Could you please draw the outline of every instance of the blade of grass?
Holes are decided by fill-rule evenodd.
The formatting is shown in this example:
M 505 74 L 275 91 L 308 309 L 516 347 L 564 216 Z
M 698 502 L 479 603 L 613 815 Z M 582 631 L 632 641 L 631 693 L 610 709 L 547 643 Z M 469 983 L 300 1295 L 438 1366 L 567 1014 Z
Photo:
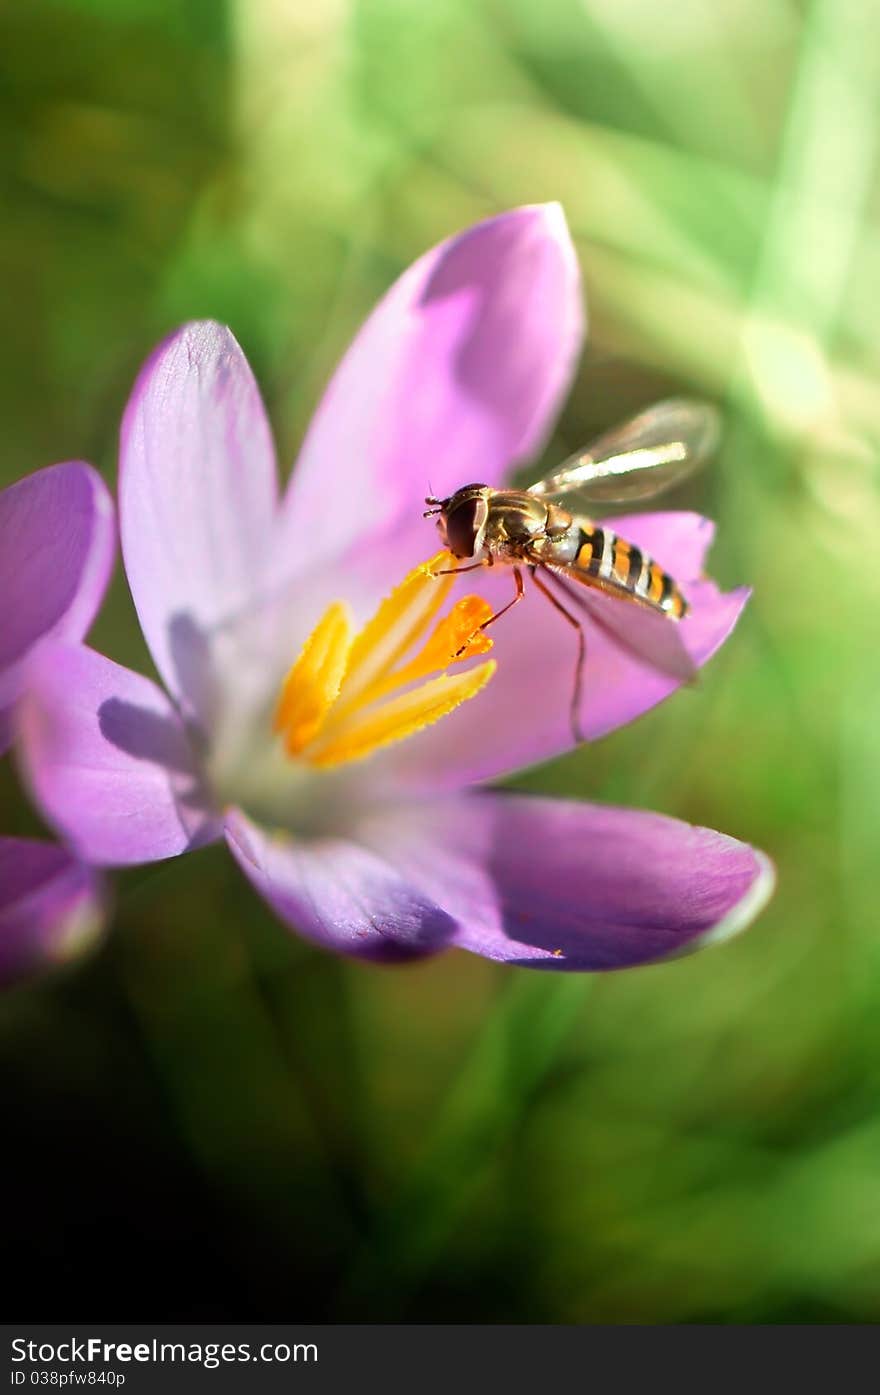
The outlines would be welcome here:
M 438 1112 L 436 1121 L 413 1168 L 402 1181 L 396 1194 L 375 1214 L 368 1234 L 337 1297 L 338 1314 L 354 1316 L 373 1292 L 381 1292 L 384 1320 L 392 1320 L 437 1262 L 480 1191 L 485 1178 L 547 1080 L 592 986 L 592 978 L 520 973 L 507 983 L 496 1008 L 481 1030 Z

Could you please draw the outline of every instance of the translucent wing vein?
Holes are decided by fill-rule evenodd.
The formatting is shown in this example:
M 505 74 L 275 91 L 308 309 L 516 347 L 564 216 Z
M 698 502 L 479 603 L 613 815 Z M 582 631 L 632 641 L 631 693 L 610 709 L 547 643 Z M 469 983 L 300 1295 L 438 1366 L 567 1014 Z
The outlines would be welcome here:
M 718 413 L 710 404 L 684 399 L 668 399 L 653 406 L 629 421 L 602 435 L 587 448 L 571 457 L 554 473 L 530 487 L 529 492 L 542 497 L 559 498 L 576 493 L 589 505 L 628 503 L 652 498 L 679 483 L 703 464 L 716 448 L 720 434 Z

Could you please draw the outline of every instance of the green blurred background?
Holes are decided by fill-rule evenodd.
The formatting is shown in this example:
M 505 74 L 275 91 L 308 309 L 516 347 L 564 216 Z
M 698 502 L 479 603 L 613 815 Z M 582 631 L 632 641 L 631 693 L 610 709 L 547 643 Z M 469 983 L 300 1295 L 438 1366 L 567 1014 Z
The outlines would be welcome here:
M 736 634 L 697 687 L 607 740 L 517 782 L 526 788 L 646 806 L 723 829 L 766 848 L 779 866 L 779 892 L 744 938 L 686 961 L 588 980 L 507 970 L 459 953 L 398 971 L 342 963 L 283 932 L 219 850 L 121 878 L 115 932 L 89 961 L 0 1003 L 10 1311 L 42 1317 L 665 1323 L 875 1321 L 880 1315 L 880 958 L 875 871 L 880 843 L 878 476 L 880 313 L 880 8 L 871 0 L 378 0 L 8 0 L 0 13 L 0 253 L 6 310 L 0 349 L 0 481 L 70 456 L 93 459 L 113 481 L 118 417 L 137 367 L 160 334 L 192 315 L 230 322 L 256 368 L 287 461 L 333 366 L 366 311 L 404 266 L 437 239 L 500 208 L 559 198 L 575 234 L 592 316 L 590 343 L 548 457 L 555 460 L 603 427 L 672 390 L 705 394 L 723 405 L 728 429 L 718 465 L 675 501 L 719 520 L 712 569 L 723 583 L 753 582 L 756 596 Z M 149 665 L 120 575 L 95 642 L 123 662 Z M 6 761 L 0 780 L 3 832 L 37 830 Z

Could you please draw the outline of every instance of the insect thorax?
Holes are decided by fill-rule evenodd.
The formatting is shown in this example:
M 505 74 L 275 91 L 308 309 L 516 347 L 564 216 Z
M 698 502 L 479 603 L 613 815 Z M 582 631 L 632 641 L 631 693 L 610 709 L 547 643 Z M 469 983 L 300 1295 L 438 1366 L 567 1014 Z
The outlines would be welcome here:
M 485 533 L 485 545 L 487 550 L 501 556 L 512 553 L 522 555 L 532 549 L 540 540 L 546 536 L 549 510 L 546 502 L 532 496 L 524 491 L 495 491 L 490 496 L 488 517 Z

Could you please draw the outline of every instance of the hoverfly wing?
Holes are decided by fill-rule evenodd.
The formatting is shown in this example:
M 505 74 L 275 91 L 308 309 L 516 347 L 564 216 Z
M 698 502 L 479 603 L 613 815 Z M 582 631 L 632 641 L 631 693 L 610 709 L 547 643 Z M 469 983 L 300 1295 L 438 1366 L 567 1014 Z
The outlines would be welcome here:
M 586 504 L 625 504 L 651 498 L 679 483 L 703 464 L 716 448 L 720 433 L 718 413 L 710 404 L 686 399 L 669 399 L 656 404 L 629 421 L 602 435 L 584 450 L 573 455 L 554 473 L 531 486 L 528 493 L 556 499 L 576 492 Z
M 586 580 L 576 567 L 561 567 L 552 565 L 546 567 L 561 588 L 618 647 L 652 668 L 682 683 L 694 682 L 698 673 L 698 668 L 684 643 L 679 622 L 624 595 L 600 589 Z

